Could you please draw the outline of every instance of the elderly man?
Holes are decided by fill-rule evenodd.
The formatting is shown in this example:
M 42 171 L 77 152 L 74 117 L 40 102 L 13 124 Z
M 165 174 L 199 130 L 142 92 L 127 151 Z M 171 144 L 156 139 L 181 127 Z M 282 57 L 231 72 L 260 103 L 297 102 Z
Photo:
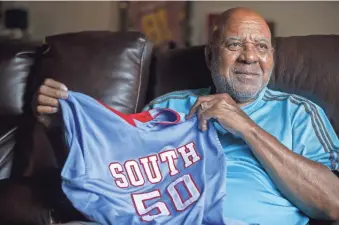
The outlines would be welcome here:
M 146 106 L 145 110 L 155 107 L 168 107 L 181 112 L 187 113 L 189 118 L 197 112 L 202 132 L 208 129 L 206 121 L 212 118 L 219 122 L 217 127 L 228 163 L 227 186 L 227 197 L 224 203 L 224 216 L 236 219 L 252 224 L 268 225 L 307 224 L 310 218 L 339 220 L 339 180 L 331 170 L 337 170 L 339 141 L 322 109 L 308 100 L 299 96 L 269 90 L 267 86 L 273 69 L 273 49 L 271 43 L 271 33 L 264 19 L 252 10 L 244 8 L 236 8 L 223 12 L 205 49 L 207 65 L 210 69 L 215 87 L 206 89 L 175 92 L 159 97 Z M 40 89 L 36 108 L 40 119 L 58 111 L 58 98 L 67 98 L 67 88 L 63 84 L 47 79 Z

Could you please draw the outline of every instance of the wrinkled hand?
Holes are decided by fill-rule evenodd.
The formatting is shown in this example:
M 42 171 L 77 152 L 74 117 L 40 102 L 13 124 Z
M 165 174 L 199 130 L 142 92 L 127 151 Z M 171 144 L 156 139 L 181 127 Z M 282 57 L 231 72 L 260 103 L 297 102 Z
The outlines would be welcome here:
M 46 79 L 42 85 L 39 88 L 35 98 L 33 102 L 33 110 L 38 121 L 48 127 L 57 123 L 59 118 L 61 117 L 56 114 L 59 110 L 59 104 L 58 99 L 64 99 L 68 97 L 67 88 L 64 84 L 51 79 Z
M 245 132 L 249 130 L 255 124 L 240 108 L 232 98 L 226 92 L 221 94 L 217 94 L 199 97 L 195 103 L 192 107 L 188 115 L 188 119 L 192 117 L 196 112 L 199 120 L 199 127 L 202 131 L 206 131 L 208 129 L 207 125 L 207 121 L 212 118 L 216 119 L 220 124 L 223 128 L 235 135 L 240 136 Z

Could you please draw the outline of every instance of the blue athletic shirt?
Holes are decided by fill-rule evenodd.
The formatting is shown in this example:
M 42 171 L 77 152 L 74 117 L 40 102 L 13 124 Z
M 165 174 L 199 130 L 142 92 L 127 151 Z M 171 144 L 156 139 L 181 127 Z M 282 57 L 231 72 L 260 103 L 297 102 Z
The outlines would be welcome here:
M 269 225 L 306 225 L 310 219 L 281 194 L 264 169 L 254 156 L 248 146 L 242 139 L 238 138 L 216 126 L 224 152 L 227 157 L 227 184 L 226 188 L 227 196 L 224 202 L 224 216 L 236 219 L 252 224 Z M 265 88 L 260 93 L 258 98 L 250 104 L 242 107 L 243 111 L 258 125 L 277 139 L 292 151 L 309 159 L 322 164 L 333 170 L 338 170 L 338 157 L 339 141 L 331 125 L 324 112 L 320 107 L 308 100 L 297 95 L 284 93 Z M 199 96 L 208 95 L 212 89 L 206 87 L 205 89 L 178 91 L 161 96 L 149 103 L 143 110 L 148 110 L 152 108 L 169 108 L 187 114 Z
M 198 128 L 198 121 L 196 116 L 186 121 L 184 115 L 169 109 L 154 109 L 138 114 L 125 115 L 105 105 L 86 95 L 70 91 L 67 100 L 60 100 L 65 129 L 66 138 L 70 151 L 61 174 L 63 180 L 62 187 L 63 191 L 77 209 L 91 220 L 97 222 L 101 225 L 124 225 L 141 224 L 164 225 L 245 225 L 241 222 L 223 217 L 223 212 L 226 186 L 226 160 L 215 129 L 211 129 L 207 132 L 201 132 Z

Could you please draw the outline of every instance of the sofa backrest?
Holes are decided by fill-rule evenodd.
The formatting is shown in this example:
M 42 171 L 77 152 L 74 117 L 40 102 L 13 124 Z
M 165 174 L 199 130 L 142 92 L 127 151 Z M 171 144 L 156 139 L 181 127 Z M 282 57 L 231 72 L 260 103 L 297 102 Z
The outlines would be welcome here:
M 205 62 L 204 50 L 204 46 L 194 46 L 194 47 L 171 50 L 154 55 L 151 65 L 150 83 L 149 84 L 150 88 L 147 101 L 150 101 L 156 97 L 172 91 L 205 87 L 212 85 L 212 80 L 208 69 Z
M 145 103 L 145 95 L 148 83 L 149 67 L 152 50 L 152 43 L 142 34 L 138 32 L 118 32 L 94 31 L 56 35 L 46 38 L 46 43 L 40 57 L 37 61 L 35 67 L 34 76 L 39 80 L 38 85 L 46 78 L 52 78 L 66 84 L 70 90 L 77 91 L 87 94 L 95 98 L 116 109 L 126 113 L 134 113 L 140 110 Z
M 338 136 L 339 134 L 339 105 L 339 65 L 338 61 L 339 57 L 339 35 L 311 35 L 309 36 L 281 37 L 276 39 L 276 63 L 274 77 L 271 83 L 273 89 L 283 90 L 287 92 L 301 95 L 306 97 L 322 107 L 325 111 Z

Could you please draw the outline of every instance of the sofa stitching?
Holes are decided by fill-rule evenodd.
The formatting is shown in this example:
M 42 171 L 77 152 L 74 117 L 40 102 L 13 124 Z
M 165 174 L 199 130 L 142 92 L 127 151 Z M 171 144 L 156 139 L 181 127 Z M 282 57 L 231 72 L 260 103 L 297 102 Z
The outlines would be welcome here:
M 8 131 L 8 132 L 1 136 L 0 137 L 0 142 L 4 141 L 4 140 L 15 132 L 18 128 L 19 127 L 15 127 L 11 129 Z
M 142 74 L 143 69 L 143 65 L 144 57 L 145 52 L 144 52 L 146 47 L 147 41 L 146 41 L 143 46 L 141 58 L 140 62 L 139 79 L 139 83 L 138 88 L 136 101 L 134 111 L 135 114 L 137 111 L 138 106 L 139 102 L 141 87 L 142 78 L 143 72 Z M 139 40 L 140 42 L 140 37 Z

